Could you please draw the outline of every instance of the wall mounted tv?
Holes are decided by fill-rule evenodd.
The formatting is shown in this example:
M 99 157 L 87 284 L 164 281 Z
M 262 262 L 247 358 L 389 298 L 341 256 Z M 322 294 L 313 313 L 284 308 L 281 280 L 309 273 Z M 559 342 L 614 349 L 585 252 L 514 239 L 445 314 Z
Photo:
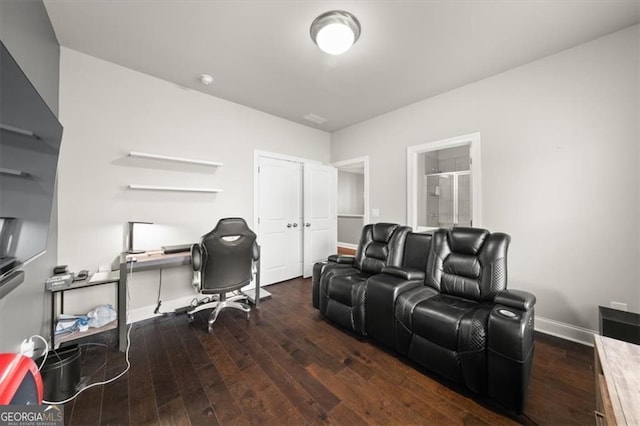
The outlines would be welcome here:
M 51 215 L 57 167 L 62 135 L 62 126 L 1 41 L 0 42 L 0 283 L 14 270 L 24 263 L 45 251 Z

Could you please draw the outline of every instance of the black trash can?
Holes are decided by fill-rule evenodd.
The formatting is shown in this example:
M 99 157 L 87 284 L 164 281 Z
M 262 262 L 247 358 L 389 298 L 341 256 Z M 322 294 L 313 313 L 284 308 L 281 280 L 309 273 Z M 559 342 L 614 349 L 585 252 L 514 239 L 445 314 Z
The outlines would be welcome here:
M 81 352 L 78 345 L 72 345 L 57 350 L 49 351 L 46 361 L 40 372 L 42 377 L 44 390 L 44 399 L 48 401 L 55 402 L 64 400 L 74 395 L 80 380 L 80 358 Z M 39 365 L 42 361 L 42 356 L 36 363 Z

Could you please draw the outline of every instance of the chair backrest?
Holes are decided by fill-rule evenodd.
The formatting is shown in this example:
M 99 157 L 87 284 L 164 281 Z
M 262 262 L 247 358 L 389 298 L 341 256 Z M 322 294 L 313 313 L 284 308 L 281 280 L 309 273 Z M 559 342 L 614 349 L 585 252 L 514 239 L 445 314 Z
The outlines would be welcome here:
M 406 236 L 410 232 L 411 228 L 390 223 L 377 223 L 365 225 L 362 231 L 355 258 L 354 266 L 364 272 L 370 274 L 379 274 L 384 266 L 402 266 L 403 254 Z
M 201 283 L 203 292 L 217 292 L 221 293 L 236 290 L 250 283 L 252 276 L 252 262 L 257 259 L 258 250 L 255 233 L 248 226 L 243 218 L 224 218 L 219 221 L 214 229 L 202 237 L 200 244 L 202 254 Z
M 426 272 L 428 256 L 430 250 L 432 235 L 430 234 L 409 232 L 407 235 L 405 243 L 402 265 L 403 268 L 412 269 Z
M 428 260 L 426 279 L 426 284 L 438 290 L 442 293 L 480 302 L 493 299 L 496 293 L 506 289 L 507 285 L 507 253 L 510 240 L 510 236 L 503 233 L 491 233 L 485 229 L 460 227 L 449 229 L 440 229 L 433 234 Z

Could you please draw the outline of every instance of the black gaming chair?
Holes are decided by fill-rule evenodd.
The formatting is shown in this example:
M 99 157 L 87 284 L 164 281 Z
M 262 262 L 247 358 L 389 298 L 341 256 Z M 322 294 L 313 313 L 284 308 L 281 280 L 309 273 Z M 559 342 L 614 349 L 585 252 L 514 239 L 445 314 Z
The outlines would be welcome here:
M 201 242 L 192 246 L 192 262 L 195 273 L 200 275 L 200 280 L 196 279 L 197 290 L 201 293 L 207 295 L 217 295 L 217 299 L 206 303 L 200 304 L 187 312 L 189 319 L 193 322 L 193 314 L 200 311 L 215 308 L 208 318 L 208 332 L 212 331 L 213 325 L 221 311 L 226 308 L 233 308 L 245 311 L 249 319 L 250 307 L 245 301 L 249 298 L 239 290 L 251 282 L 255 269 L 256 273 L 256 293 L 255 300 L 257 305 L 259 298 L 260 285 L 259 268 L 260 249 L 256 241 L 256 235 L 247 225 L 243 218 L 224 218 L 219 221 L 214 229 L 202 237 Z M 234 294 L 228 298 L 228 293 Z

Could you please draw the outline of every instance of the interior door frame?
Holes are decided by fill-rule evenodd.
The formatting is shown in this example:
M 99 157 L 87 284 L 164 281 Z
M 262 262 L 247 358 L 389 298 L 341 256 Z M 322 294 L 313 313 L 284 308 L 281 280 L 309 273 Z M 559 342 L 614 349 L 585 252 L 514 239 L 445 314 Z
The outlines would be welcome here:
M 460 146 L 470 145 L 470 153 L 471 188 L 472 198 L 472 222 L 474 227 L 482 227 L 481 188 L 481 143 L 480 132 L 469 134 L 407 147 L 407 224 L 415 230 L 420 230 L 418 226 L 418 178 L 417 174 L 418 168 L 417 163 L 419 154 L 427 152 Z
M 340 171 L 340 167 L 349 166 L 362 163 L 364 168 L 364 210 L 363 225 L 369 224 L 370 218 L 370 203 L 369 199 L 370 195 L 369 176 L 370 171 L 369 164 L 369 156 L 363 156 L 354 158 L 331 163 L 331 165 L 335 167 Z

